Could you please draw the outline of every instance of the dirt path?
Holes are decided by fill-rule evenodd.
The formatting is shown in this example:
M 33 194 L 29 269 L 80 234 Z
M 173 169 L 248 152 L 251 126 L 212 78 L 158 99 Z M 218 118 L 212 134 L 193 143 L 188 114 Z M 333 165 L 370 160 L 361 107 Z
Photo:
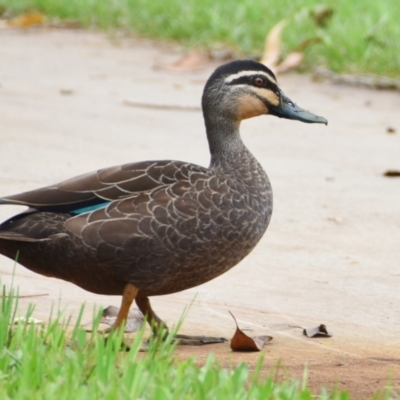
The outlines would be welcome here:
M 153 300 L 154 309 L 171 325 L 177 322 L 185 306 L 195 299 L 182 329 L 184 333 L 204 333 L 231 337 L 235 325 L 227 311 L 232 311 L 241 325 L 253 334 L 263 333 L 274 336 L 273 344 L 265 348 L 265 373 L 282 361 L 278 376 L 302 377 L 304 366 L 308 364 L 310 384 L 317 392 L 322 384 L 349 389 L 357 398 L 366 398 L 389 382 L 394 387 L 400 387 L 400 179 L 382 177 L 387 169 L 400 169 L 400 98 L 398 94 L 311 83 L 308 76 L 280 76 L 280 84 L 287 95 L 302 106 L 329 119 L 328 127 L 307 125 L 265 116 L 243 123 L 241 136 L 268 172 L 274 188 L 275 210 L 269 230 L 254 252 L 233 270 L 218 279 L 194 289 Z M 49 184 L 85 172 L 111 165 L 147 159 L 180 159 L 208 165 L 208 152 L 201 113 L 132 107 L 122 104 L 126 100 L 154 104 L 199 106 L 202 88 L 214 65 L 199 71 L 174 73 L 154 67 L 170 63 L 178 57 L 173 49 L 141 40 L 124 40 L 114 44 L 102 35 L 76 31 L 17 31 L 2 29 L 0 33 L 0 179 L 1 195 L 11 194 Z M 14 281 L 22 295 L 47 294 L 43 297 L 21 299 L 19 304 L 21 315 L 32 301 L 36 306 L 34 317 L 48 319 L 51 306 L 56 304 L 68 315 L 75 315 L 82 304 L 86 304 L 85 319 L 91 319 L 93 306 L 120 305 L 117 297 L 96 296 L 64 282 L 35 275 L 17 266 Z M 241 361 L 254 363 L 259 354 L 232 354 L 228 345 L 178 349 L 177 357 L 196 355 L 200 363 L 213 350 L 224 364 L 234 365 Z M 313 326 L 324 322 L 335 334 L 331 339 L 306 339 L 297 326 Z M 1 282 L 10 286 L 14 263 L 0 258 Z M 0 207 L 0 220 L 10 216 L 16 207 Z M 397 132 L 387 133 L 389 126 Z

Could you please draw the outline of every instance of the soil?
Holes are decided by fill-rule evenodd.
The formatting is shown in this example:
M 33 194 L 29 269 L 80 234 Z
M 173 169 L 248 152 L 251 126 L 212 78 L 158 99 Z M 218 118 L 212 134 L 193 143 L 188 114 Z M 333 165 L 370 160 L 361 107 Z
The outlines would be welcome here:
M 263 374 L 273 373 L 278 379 L 292 377 L 302 380 L 306 366 L 310 386 L 317 395 L 322 387 L 347 389 L 354 398 L 366 399 L 385 387 L 400 388 L 400 179 L 383 176 L 386 170 L 400 170 L 400 97 L 398 93 L 368 90 L 313 82 L 308 75 L 291 74 L 279 76 L 280 86 L 292 100 L 329 120 L 328 127 L 311 125 L 269 117 L 256 118 L 242 123 L 242 138 L 265 168 L 273 184 L 275 207 L 271 225 L 257 248 L 233 270 L 209 283 L 181 293 L 152 299 L 153 306 L 169 325 L 176 324 L 187 305 L 191 305 L 180 332 L 190 334 L 208 334 L 231 337 L 236 329 L 230 311 L 249 335 L 268 334 L 275 338 L 263 351 L 265 355 Z M 110 38 L 102 34 L 76 30 L 38 29 L 17 30 L 0 28 L 0 179 L 1 195 L 13 194 L 53 183 L 85 172 L 112 165 L 148 159 L 177 159 L 207 165 L 209 158 L 201 113 L 198 109 L 203 85 L 217 63 L 209 62 L 194 70 L 175 71 L 168 67 L 181 56 L 180 48 L 136 38 Z M 94 306 L 119 305 L 120 298 L 94 295 L 65 282 L 36 275 L 18 266 L 8 259 L 1 257 L 0 276 L 3 284 L 19 286 L 20 300 L 19 313 L 23 315 L 30 303 L 35 304 L 34 318 L 47 320 L 53 306 L 74 318 L 82 305 L 86 305 L 84 319 L 90 321 Z M 201 364 L 212 351 L 221 363 L 228 366 L 244 362 L 253 367 L 260 353 L 233 353 L 227 344 L 198 347 L 178 347 L 177 358 L 195 356 Z M 333 337 L 312 339 L 303 336 L 301 327 L 312 327 L 323 323 L 334 333 Z M 4 219 L 19 211 L 18 207 L 1 206 L 0 219 Z

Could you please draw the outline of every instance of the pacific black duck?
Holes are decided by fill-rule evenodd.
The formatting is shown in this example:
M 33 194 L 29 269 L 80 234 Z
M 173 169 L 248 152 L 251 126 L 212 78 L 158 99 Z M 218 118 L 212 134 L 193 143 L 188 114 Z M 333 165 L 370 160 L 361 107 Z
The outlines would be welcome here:
M 19 194 L 1 198 L 0 203 L 28 206 L 28 210 L 11 218 L 0 225 L 0 253 L 14 260 L 18 252 L 18 263 L 37 273 L 66 280 L 94 293 L 110 295 L 122 295 L 122 304 L 114 328 L 119 327 L 126 319 L 133 300 L 152 324 L 161 324 L 160 320 L 150 306 L 149 296 L 170 294 L 202 284 L 226 272 L 249 254 L 264 234 L 270 220 L 272 211 L 272 193 L 269 180 L 262 167 L 242 142 L 239 132 L 240 120 L 265 114 L 312 123 L 328 123 L 325 119 L 300 108 L 287 98 L 278 86 L 276 77 L 265 65 L 249 60 L 229 62 L 217 68 L 206 83 L 202 99 L 202 105 L 211 158 L 208 168 L 181 161 L 147 161 L 111 167 L 76 177 L 58 184 Z

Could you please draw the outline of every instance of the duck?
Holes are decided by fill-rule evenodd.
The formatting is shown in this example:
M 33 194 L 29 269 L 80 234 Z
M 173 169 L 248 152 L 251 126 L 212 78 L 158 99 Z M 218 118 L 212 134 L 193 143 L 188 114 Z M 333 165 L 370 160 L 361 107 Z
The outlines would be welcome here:
M 0 224 L 0 253 L 36 273 L 66 281 L 95 294 L 122 296 L 121 306 L 112 329 L 120 329 L 125 323 L 131 306 L 134 301 L 153 329 L 166 326 L 151 307 L 149 297 L 171 294 L 201 285 L 228 271 L 251 253 L 266 231 L 272 215 L 273 197 L 270 181 L 261 165 L 243 143 L 240 133 L 240 121 L 258 116 L 267 115 L 309 123 L 327 123 L 326 119 L 301 108 L 287 97 L 278 85 L 276 77 L 267 66 L 252 60 L 235 60 L 220 66 L 212 73 L 205 85 L 202 97 L 202 108 L 210 155 L 210 165 L 205 167 L 186 162 L 170 160 L 143 161 L 105 168 L 38 189 L 0 198 L 0 205 L 21 205 L 29 208 Z

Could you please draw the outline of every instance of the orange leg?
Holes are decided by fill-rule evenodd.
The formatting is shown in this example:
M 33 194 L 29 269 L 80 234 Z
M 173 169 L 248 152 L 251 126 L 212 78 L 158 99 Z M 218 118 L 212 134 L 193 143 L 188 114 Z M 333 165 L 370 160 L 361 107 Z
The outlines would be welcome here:
M 111 329 L 119 329 L 124 322 L 126 322 L 130 308 L 132 303 L 135 299 L 138 293 L 139 289 L 133 285 L 133 284 L 129 283 L 125 285 L 123 292 L 121 307 L 120 307 L 116 320 Z
M 151 327 L 154 335 L 161 331 L 159 330 L 164 328 L 168 334 L 168 329 L 166 325 L 157 315 L 153 310 L 151 307 L 150 301 L 149 301 L 148 297 L 137 297 L 135 300 L 138 307 L 143 314 L 147 319 L 147 320 Z

